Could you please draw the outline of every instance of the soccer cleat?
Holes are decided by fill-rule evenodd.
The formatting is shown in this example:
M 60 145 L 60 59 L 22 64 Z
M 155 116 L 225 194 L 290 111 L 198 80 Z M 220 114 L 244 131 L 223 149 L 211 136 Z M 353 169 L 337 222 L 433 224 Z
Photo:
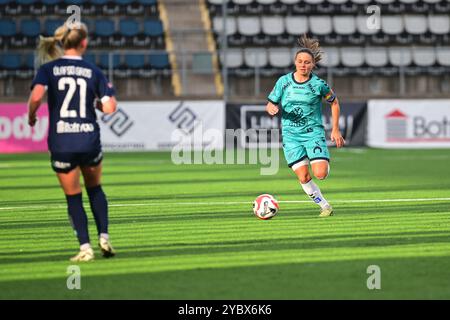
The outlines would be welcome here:
M 328 205 L 329 206 L 326 206 L 323 210 L 322 208 L 320 215 L 319 213 L 319 217 L 327 217 L 333 215 L 333 211 L 332 207 Z
M 82 250 L 76 255 L 70 259 L 70 261 L 75 262 L 85 262 L 94 260 L 94 250 L 93 252 L 92 248 L 87 248 L 89 249 Z
M 109 240 L 102 237 L 100 237 L 99 240 L 99 246 L 101 250 L 103 257 L 107 258 L 112 257 L 115 255 L 115 251 L 112 246 Z

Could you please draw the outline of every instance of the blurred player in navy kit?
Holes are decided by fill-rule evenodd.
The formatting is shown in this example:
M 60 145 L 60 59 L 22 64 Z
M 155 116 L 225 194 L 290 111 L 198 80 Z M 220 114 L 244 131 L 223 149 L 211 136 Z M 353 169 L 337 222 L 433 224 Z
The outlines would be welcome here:
M 36 113 L 46 92 L 47 96 L 49 112 L 49 123 L 48 146 L 50 153 L 52 167 L 66 196 L 69 218 L 78 238 L 80 245 L 80 252 L 70 259 L 73 261 L 89 261 L 94 259 L 94 252 L 91 246 L 88 232 L 87 217 L 82 202 L 82 192 L 80 182 L 80 174 L 82 174 L 97 228 L 100 248 L 104 257 L 114 257 L 115 252 L 110 243 L 108 232 L 108 206 L 106 197 L 101 187 L 102 157 L 99 126 L 96 120 L 95 107 L 105 113 L 113 113 L 116 109 L 117 104 L 114 89 L 98 67 L 81 59 L 87 48 L 87 29 L 84 24 L 78 23 L 70 28 L 65 24 L 57 29 L 53 37 L 41 38 L 38 47 L 38 55 L 40 62 L 44 63 L 39 69 L 32 83 L 32 91 L 28 102 L 29 114 L 29 125 L 33 127 L 36 122 Z

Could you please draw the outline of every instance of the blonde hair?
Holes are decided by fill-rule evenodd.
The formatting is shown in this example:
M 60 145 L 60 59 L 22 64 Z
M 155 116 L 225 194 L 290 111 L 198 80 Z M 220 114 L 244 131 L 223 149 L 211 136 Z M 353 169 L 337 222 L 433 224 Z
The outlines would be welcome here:
M 40 65 L 45 63 L 59 58 L 64 55 L 64 50 L 74 48 L 78 48 L 83 40 L 87 38 L 88 31 L 86 25 L 83 23 L 77 23 L 70 27 L 66 23 L 56 29 L 53 36 L 47 37 L 40 36 L 40 37 L 37 49 L 38 63 Z
M 308 38 L 304 33 L 298 40 L 298 44 L 300 48 L 297 52 L 295 56 L 295 59 L 299 53 L 305 52 L 309 54 L 310 54 L 313 59 L 315 64 L 322 60 L 322 56 L 323 52 L 321 49 L 319 42 L 317 39 Z

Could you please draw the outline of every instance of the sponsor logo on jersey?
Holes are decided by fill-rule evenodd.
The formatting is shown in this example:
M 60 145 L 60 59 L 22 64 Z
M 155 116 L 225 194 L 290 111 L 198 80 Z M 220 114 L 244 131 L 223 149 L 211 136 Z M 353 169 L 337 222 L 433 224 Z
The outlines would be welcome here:
M 94 130 L 94 125 L 90 123 L 69 123 L 61 120 L 57 122 L 57 127 L 56 131 L 58 134 L 67 133 L 86 133 L 93 132 Z
M 53 167 L 60 169 L 65 169 L 70 168 L 71 164 L 72 163 L 57 161 L 53 161 Z

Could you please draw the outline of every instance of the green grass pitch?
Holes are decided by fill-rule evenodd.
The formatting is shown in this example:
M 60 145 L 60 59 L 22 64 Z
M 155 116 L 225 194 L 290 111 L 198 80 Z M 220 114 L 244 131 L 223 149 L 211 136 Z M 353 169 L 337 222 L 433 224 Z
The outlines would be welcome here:
M 47 154 L 17 155 L 0 155 L 0 299 L 7 299 L 334 299 L 450 299 L 450 150 L 382 150 L 349 148 L 340 150 L 332 149 L 332 166 L 329 178 L 318 183 L 324 195 L 334 207 L 336 216 L 320 219 L 318 207 L 309 201 L 281 156 L 279 173 L 272 176 L 260 176 L 259 165 L 173 165 L 169 153 L 107 153 L 104 162 L 103 186 L 110 203 L 110 233 L 118 256 L 108 260 L 101 258 L 97 246 L 95 262 L 81 264 L 81 290 L 67 290 L 69 258 L 77 252 L 78 244 L 68 222 L 64 196 L 50 167 Z M 270 221 L 257 220 L 252 214 L 251 203 L 261 193 L 272 193 L 280 202 L 280 213 Z M 367 267 L 375 264 L 381 269 L 381 290 L 367 289 Z M 91 238 L 95 241 L 95 227 L 85 192 L 83 196 L 88 215 Z

